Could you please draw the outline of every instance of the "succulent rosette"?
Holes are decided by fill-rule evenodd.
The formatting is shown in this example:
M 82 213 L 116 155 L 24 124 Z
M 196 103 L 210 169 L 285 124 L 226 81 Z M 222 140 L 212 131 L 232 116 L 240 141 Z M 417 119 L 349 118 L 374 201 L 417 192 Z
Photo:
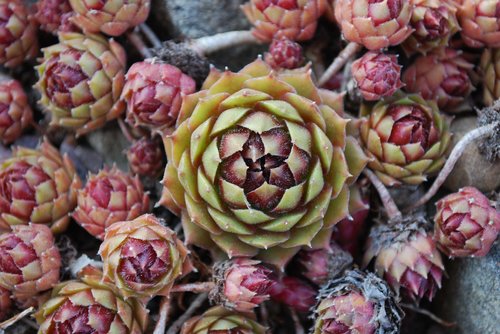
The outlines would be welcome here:
M 134 126 L 144 126 L 151 130 L 160 132 L 167 128 L 173 128 L 176 124 L 183 96 L 191 94 L 196 91 L 196 84 L 194 80 L 176 67 L 171 65 L 150 60 L 134 63 L 128 71 L 126 76 L 127 80 L 121 97 L 127 102 L 127 122 Z
M 28 10 L 20 0 L 0 0 L 0 64 L 10 68 L 18 66 L 25 60 L 31 59 L 35 57 L 38 51 L 37 29 L 35 23 L 28 16 Z
M 61 257 L 57 247 L 55 246 L 53 234 L 47 226 L 38 224 L 12 226 L 12 232 L 5 233 L 0 235 L 0 287 L 10 291 L 15 299 L 23 300 L 34 296 L 39 293 L 50 289 L 59 282 L 59 273 L 61 266 Z
M 151 0 L 68 0 L 76 14 L 72 19 L 72 22 L 81 28 L 86 34 L 102 32 L 111 36 L 119 36 L 123 34 L 128 30 L 146 21 L 150 11 L 151 4 Z
M 37 11 L 35 17 L 39 24 L 41 29 L 47 32 L 55 34 L 60 30 L 61 26 L 64 22 L 65 16 L 73 11 L 70 5 L 69 0 L 39 0 L 36 4 Z
M 157 295 L 168 296 L 174 281 L 192 270 L 191 262 L 188 257 L 188 250 L 172 230 L 162 225 L 159 219 L 153 215 L 147 214 L 130 221 L 116 223 L 107 228 L 104 240 L 100 247 L 99 252 L 104 264 L 104 279 L 114 283 L 125 298 L 135 297 L 145 301 Z
M 8 290 L 0 286 L 0 321 L 5 319 L 8 315 L 11 309 L 12 305 L 11 292 Z
M 269 65 L 258 59 L 237 73 L 212 71 L 200 92 L 185 97 L 176 132 L 164 138 L 168 162 L 163 180 L 164 190 L 160 203 L 181 216 L 187 242 L 212 250 L 215 244 L 230 256 L 257 256 L 262 260 L 283 266 L 302 246 L 321 248 L 328 245 L 333 226 L 347 214 L 348 186 L 366 165 L 366 158 L 355 141 L 345 135 L 346 120 L 324 103 L 312 80 L 310 71 L 302 70 L 274 73 Z
M 434 218 L 434 236 L 438 245 L 439 249 L 449 256 L 454 257 L 479 256 L 484 256 L 488 253 L 496 239 L 500 231 L 500 212 L 495 209 L 490 203 L 489 199 L 481 193 L 478 189 L 471 187 L 466 187 L 461 189 L 456 193 L 451 194 L 443 198 L 437 202 L 437 212 Z
M 356 256 L 362 248 L 360 244 L 364 235 L 367 231 L 367 219 L 370 209 L 369 196 L 367 196 L 365 186 L 363 183 L 357 182 L 350 187 L 349 208 L 349 217 L 345 218 L 336 225 L 332 237 L 341 248 L 349 252 L 352 256 Z
M 63 156 L 47 141 L 43 141 L 37 150 L 20 147 L 14 148 L 12 157 L 0 163 L 0 230 L 8 230 L 10 226 L 21 225 L 26 225 L 29 223 L 49 225 L 54 233 L 62 233 L 66 228 L 70 221 L 69 213 L 75 208 L 77 191 L 81 186 L 81 182 L 72 163 L 67 156 Z
M 500 69 L 497 67 L 500 62 L 500 49 L 485 49 L 483 53 L 481 58 L 480 67 L 483 77 L 483 102 L 487 105 L 493 105 L 496 100 L 500 98 Z
M 201 315 L 190 319 L 183 326 L 180 333 L 183 334 L 213 334 L 224 333 L 247 334 L 265 334 L 267 329 L 255 321 L 255 315 L 252 313 L 241 313 L 229 310 L 219 306 L 211 308 Z
M 414 6 L 410 24 L 413 27 L 414 31 L 405 41 L 402 45 L 405 52 L 410 55 L 416 52 L 425 54 L 432 50 L 448 46 L 448 43 L 451 37 L 460 30 L 457 18 L 457 5 L 451 0 L 411 0 Z
M 391 97 L 397 90 L 403 86 L 400 78 L 401 74 L 401 66 L 398 64 L 396 55 L 391 55 L 372 51 L 367 53 L 357 60 L 353 62 L 351 69 L 353 77 L 361 94 L 365 100 L 372 101 L 379 100 L 384 97 Z
M 302 47 L 297 43 L 288 39 L 284 38 L 274 39 L 269 47 L 269 52 L 266 53 L 264 58 L 267 63 L 273 68 L 278 70 L 281 69 L 292 69 L 297 68 L 303 63 L 304 59 L 302 52 Z
M 401 322 L 404 314 L 398 305 L 395 296 L 387 284 L 375 275 L 358 270 L 352 270 L 347 272 L 341 277 L 331 281 L 322 289 L 318 304 L 315 311 L 315 325 L 312 334 L 341 333 L 380 334 L 395 334 L 400 333 Z
M 31 125 L 33 121 L 33 113 L 28 101 L 28 99 L 20 83 L 16 80 L 0 80 L 0 141 L 2 141 L 4 145 L 11 143 L 20 137 L 24 129 L 25 129 Z
M 405 184 L 417 185 L 426 180 L 427 176 L 439 171 L 445 161 L 445 154 L 449 144 L 451 135 L 448 130 L 449 125 L 446 119 L 440 113 L 435 102 L 422 99 L 419 95 L 407 95 L 397 92 L 393 97 L 372 105 L 362 105 L 362 114 L 367 116 L 362 119 L 360 130 L 360 139 L 367 155 L 372 159 L 369 163 L 369 167 L 373 170 L 385 185 L 391 186 Z
M 214 303 L 223 305 L 225 308 L 242 312 L 250 312 L 255 308 L 270 298 L 270 291 L 276 283 L 277 278 L 271 269 L 265 266 L 259 261 L 246 258 L 237 258 L 217 264 L 214 269 L 214 281 L 216 288 L 210 292 L 210 298 Z
M 474 88 L 469 75 L 475 66 L 466 60 L 458 51 L 448 48 L 439 53 L 432 53 L 425 56 L 420 56 L 407 68 L 403 74 L 403 80 L 406 85 L 405 89 L 411 92 L 420 93 L 424 99 L 436 101 L 440 109 L 453 112 L 468 97 Z
M 331 242 L 329 249 L 319 249 L 310 251 L 306 250 L 302 250 L 297 254 L 296 259 L 301 269 L 301 274 L 309 280 L 319 286 L 321 286 L 326 283 L 331 279 L 334 278 L 353 263 L 353 259 L 351 255 L 339 247 L 335 242 Z
M 114 285 L 102 281 L 102 277 L 97 273 L 91 273 L 85 275 L 78 280 L 64 282 L 54 287 L 51 298 L 43 305 L 39 309 L 35 316 L 40 327 L 38 333 L 42 334 L 55 333 L 106 333 L 129 334 L 139 334 L 146 333 L 147 319 L 148 314 L 143 304 L 134 299 L 124 300 Z
M 413 31 L 410 22 L 413 7 L 410 1 L 404 0 L 383 0 L 379 1 L 365 0 L 351 1 L 353 0 L 336 0 L 335 5 L 335 16 L 344 37 L 347 41 L 358 43 L 370 50 L 377 50 L 401 44 Z
M 92 235 L 97 238 L 103 241 L 105 234 L 105 230 L 115 222 L 121 222 L 131 220 L 141 215 L 149 210 L 149 197 L 144 191 L 143 187 L 138 177 L 121 171 L 114 166 L 112 169 L 105 168 L 96 174 L 89 175 L 87 182 L 84 188 L 78 192 L 77 202 L 77 206 L 72 216 L 76 221 Z
M 59 43 L 43 49 L 44 54 L 43 61 L 38 67 L 39 80 L 36 86 L 42 96 L 40 102 L 52 116 L 51 125 L 76 130 L 77 135 L 84 134 L 104 125 L 108 121 L 116 118 L 124 111 L 125 105 L 119 98 L 125 81 L 125 73 L 126 57 L 124 49 L 116 42 L 112 40 L 108 41 L 100 35 L 85 35 L 77 33 L 59 33 Z
M 134 142 L 127 151 L 127 158 L 131 169 L 133 173 L 145 176 L 155 177 L 163 170 L 164 162 L 164 154 L 159 142 L 152 138 L 145 137 Z
M 276 38 L 286 38 L 295 41 L 304 41 L 312 38 L 316 30 L 318 20 L 326 9 L 326 0 L 249 0 L 242 8 L 249 21 L 254 25 L 253 34 L 259 39 L 265 42 L 269 42 Z
M 462 29 L 461 34 L 463 40 L 468 46 L 476 48 L 482 48 L 487 47 L 492 48 L 496 48 L 500 47 L 500 3 L 496 0 L 462 0 L 458 13 L 459 22 Z
M 394 225 L 378 225 L 371 229 L 363 261 L 364 267 L 373 262 L 375 271 L 380 277 L 384 278 L 387 282 L 396 292 L 416 301 L 425 298 L 432 300 L 441 285 L 444 269 L 442 259 L 431 233 L 427 231 L 427 222 L 417 219 L 415 221 L 399 223 Z

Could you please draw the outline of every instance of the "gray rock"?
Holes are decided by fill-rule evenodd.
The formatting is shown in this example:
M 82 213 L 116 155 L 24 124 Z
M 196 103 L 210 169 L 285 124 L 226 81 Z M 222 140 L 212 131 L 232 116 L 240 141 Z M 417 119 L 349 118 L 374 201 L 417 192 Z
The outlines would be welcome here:
M 149 21 L 162 39 L 171 38 L 177 39 L 182 38 L 195 38 L 212 35 L 223 32 L 237 30 L 247 30 L 252 27 L 239 7 L 248 0 L 153 0 L 151 13 Z M 228 67 L 233 70 L 237 70 L 253 60 L 266 49 L 265 46 L 240 46 L 211 55 L 208 59 L 220 68 Z
M 489 192 L 494 190 L 500 186 L 500 162 L 492 163 L 488 162 L 484 156 L 480 153 L 476 141 L 467 147 L 464 153 L 458 161 L 454 169 L 446 181 L 444 185 L 449 191 L 456 191 L 465 186 L 473 186 L 484 192 Z M 468 132 L 476 127 L 476 117 L 472 116 L 468 116 L 454 120 L 451 127 L 453 135 L 451 145 L 453 146 Z
M 123 135 L 117 124 L 113 122 L 112 124 L 109 124 L 103 128 L 97 130 L 90 133 L 86 136 L 88 142 L 91 147 L 104 158 L 104 164 L 110 167 L 114 164 L 116 164 L 118 168 L 124 171 L 128 171 L 128 162 L 125 151 L 127 150 L 130 145 L 126 138 Z
M 447 334 L 500 334 L 500 244 L 498 242 L 485 258 L 476 258 L 458 259 L 451 261 L 447 267 L 449 278 L 444 280 L 444 288 L 438 297 L 435 310 L 437 314 L 448 321 L 457 323 L 456 327 L 443 331 Z

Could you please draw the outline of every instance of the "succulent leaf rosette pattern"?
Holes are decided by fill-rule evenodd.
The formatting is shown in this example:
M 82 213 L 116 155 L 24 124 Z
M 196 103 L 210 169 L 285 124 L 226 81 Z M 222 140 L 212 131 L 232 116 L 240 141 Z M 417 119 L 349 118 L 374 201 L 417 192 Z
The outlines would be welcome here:
M 40 103 L 52 116 L 51 125 L 76 130 L 77 135 L 84 134 L 104 125 L 107 121 L 117 118 L 125 110 L 125 103 L 119 99 L 125 80 L 126 55 L 124 49 L 115 41 L 106 39 L 99 35 L 86 35 L 68 32 L 59 34 L 59 43 L 43 49 L 44 54 L 43 61 L 38 67 L 39 80 L 36 87 L 42 95 Z
M 133 143 L 127 151 L 127 157 L 131 171 L 136 174 L 153 177 L 157 176 L 163 171 L 164 161 L 164 154 L 161 146 L 161 142 L 154 139 L 145 137 Z
M 441 113 L 434 102 L 424 100 L 418 95 L 406 95 L 397 92 L 393 97 L 372 105 L 364 104 L 360 113 L 367 116 L 363 118 L 360 127 L 360 139 L 367 155 L 372 159 L 369 163 L 369 167 L 373 170 L 385 185 L 392 186 L 404 184 L 410 184 L 417 185 L 426 180 L 427 176 L 437 172 L 445 162 L 445 155 L 451 136 L 448 130 L 448 122 Z
M 87 182 L 84 188 L 78 192 L 77 202 L 77 206 L 72 215 L 75 220 L 92 235 L 98 239 L 103 240 L 105 235 L 105 230 L 114 223 L 134 219 L 149 210 L 149 197 L 144 191 L 143 186 L 138 177 L 121 171 L 115 167 L 111 169 L 106 168 L 95 174 L 89 175 Z
M 123 34 L 129 29 L 134 27 L 146 21 L 150 11 L 151 4 L 151 0 L 68 0 L 76 14 L 76 16 L 72 18 L 72 22 L 81 28 L 86 34 L 102 32 L 111 36 L 119 36 Z
M 67 156 L 62 156 L 48 141 L 44 141 L 37 149 L 30 149 L 22 147 L 14 148 L 12 158 L 3 161 L 0 165 L 0 230 L 8 230 L 10 226 L 19 225 L 26 225 L 29 223 L 49 225 L 54 233 L 61 233 L 66 229 L 70 219 L 69 214 L 76 205 L 77 190 L 81 187 L 81 182 L 72 163 Z
M 15 299 L 25 300 L 35 296 L 39 293 L 50 289 L 59 282 L 61 263 L 61 257 L 57 247 L 54 243 L 54 238 L 51 231 L 47 226 L 38 224 L 12 226 L 12 232 L 0 234 L 0 287 L 10 291 Z
M 335 0 L 335 16 L 344 37 L 347 41 L 358 43 L 370 50 L 377 50 L 401 44 L 413 31 L 410 22 L 412 15 L 412 6 L 411 1 L 405 0 L 382 0 L 378 1 L 370 0 Z
M 226 309 L 219 306 L 211 308 L 201 315 L 190 319 L 184 325 L 181 330 L 180 334 L 211 334 L 224 333 L 247 334 L 265 334 L 267 329 L 255 321 L 255 315 L 252 313 L 240 313 Z
M 200 92 L 185 97 L 179 118 L 179 125 L 173 134 L 164 138 L 168 162 L 163 180 L 164 190 L 160 203 L 181 216 L 187 242 L 213 250 L 214 243 L 230 256 L 258 256 L 263 260 L 282 265 L 303 246 L 322 247 L 328 244 L 334 224 L 347 215 L 348 189 L 347 181 L 352 182 L 366 164 L 366 158 L 354 140 L 346 139 L 345 130 L 347 121 L 339 116 L 333 109 L 324 104 L 319 91 L 312 81 L 310 71 L 302 69 L 291 72 L 274 73 L 264 61 L 258 59 L 237 73 L 212 71 Z
M 259 39 L 265 42 L 269 42 L 276 38 L 286 38 L 295 41 L 304 41 L 312 38 L 316 30 L 318 20 L 326 8 L 326 0 L 251 0 L 241 7 L 250 22 L 254 25 L 253 34 Z
M 139 334 L 146 333 L 147 319 L 147 311 L 141 303 L 134 299 L 124 300 L 113 285 L 101 281 L 102 277 L 94 269 L 92 273 L 86 274 L 78 280 L 64 282 L 53 288 L 51 299 L 41 306 L 39 310 L 35 315 L 37 321 L 40 326 L 38 333 L 42 334 L 59 333 L 86 333 Z
M 333 280 L 323 287 L 320 293 L 319 302 L 315 311 L 315 325 L 312 334 L 343 333 L 376 334 L 395 334 L 400 333 L 400 327 L 404 314 L 398 305 L 394 295 L 387 283 L 372 273 L 368 273 L 358 270 L 349 270 L 342 277 Z
M 108 228 L 103 242 L 100 247 L 99 253 L 103 259 L 105 279 L 115 284 L 125 298 L 135 297 L 145 301 L 157 295 L 168 296 L 170 290 L 176 279 L 189 273 L 192 269 L 191 262 L 188 257 L 189 252 L 173 231 L 162 225 L 155 216 L 147 214 L 130 221 L 115 223 Z
M 69 0 L 39 0 L 36 4 L 37 11 L 35 17 L 39 24 L 41 29 L 48 32 L 55 34 L 61 29 L 64 22 L 68 16 L 72 15 L 72 9 L 70 5 Z
M 31 59 L 35 57 L 38 51 L 37 29 L 35 23 L 28 16 L 28 10 L 20 0 L 0 0 L 0 64 L 10 68 L 13 68 L 19 65 L 25 60 Z
M 453 49 L 447 48 L 438 53 L 432 53 L 425 56 L 418 57 L 405 71 L 402 78 L 406 85 L 405 89 L 408 91 L 421 94 L 424 99 L 435 100 L 440 108 L 449 112 L 456 110 L 459 105 L 470 95 L 474 88 L 470 78 L 470 74 L 474 68 L 473 64 L 468 62 L 459 52 Z
M 443 198 L 436 203 L 437 208 L 437 212 L 434 218 L 434 236 L 437 242 L 439 249 L 451 257 L 484 256 L 488 253 L 496 239 L 500 231 L 500 212 L 491 206 L 489 199 L 481 193 L 478 189 L 471 187 L 466 187 L 455 193 L 453 193 Z
M 402 46 L 405 52 L 410 55 L 416 52 L 426 54 L 427 52 L 447 46 L 450 39 L 460 28 L 457 19 L 457 4 L 453 3 L 453 0 L 411 0 L 414 6 L 410 24 L 414 28 L 414 32 L 403 42 Z
M 500 3 L 496 0 L 462 0 L 461 6 L 459 8 L 458 14 L 460 25 L 462 29 L 461 34 L 463 40 L 468 46 L 476 48 L 484 48 L 482 47 L 496 48 L 500 47 Z
M 11 143 L 21 136 L 23 130 L 32 124 L 33 120 L 33 112 L 28 102 L 28 98 L 21 85 L 17 80 L 0 80 L 0 140 L 5 145 Z
M 377 225 L 371 230 L 363 260 L 363 265 L 366 266 L 373 262 L 375 271 L 380 277 L 384 278 L 387 282 L 397 293 L 405 296 L 412 300 L 417 301 L 425 297 L 429 300 L 432 300 L 441 284 L 444 273 L 444 267 L 442 257 L 437 248 L 436 243 L 433 239 L 432 234 L 427 231 L 427 222 L 417 219 L 416 220 L 392 225 Z
M 133 64 L 126 74 L 127 81 L 122 94 L 122 98 L 127 102 L 127 122 L 134 126 L 143 126 L 153 131 L 161 132 L 167 128 L 173 128 L 176 124 L 183 96 L 191 94 L 196 91 L 196 83 L 191 77 L 185 74 L 178 68 L 169 64 L 160 63 L 155 60 L 149 60 Z
M 483 87 L 483 95 L 484 103 L 489 106 L 493 105 L 496 100 L 500 98 L 500 68 L 497 66 L 500 62 L 500 49 L 485 49 L 481 57 L 480 66 L 481 71 L 484 78 Z

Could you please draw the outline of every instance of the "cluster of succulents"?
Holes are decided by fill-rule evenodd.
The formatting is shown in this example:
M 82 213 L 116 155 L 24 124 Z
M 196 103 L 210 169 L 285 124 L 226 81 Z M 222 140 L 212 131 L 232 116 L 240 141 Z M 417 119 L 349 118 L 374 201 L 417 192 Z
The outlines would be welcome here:
M 493 0 L 250 0 L 240 8 L 253 26 L 251 30 L 179 43 L 160 43 L 145 23 L 152 6 L 151 0 L 40 0 L 31 8 L 21 0 L 0 0 L 0 74 L 0 101 L 0 319 L 15 323 L 23 309 L 34 310 L 40 333 L 116 333 L 247 334 L 282 333 L 279 324 L 267 318 L 278 313 L 284 326 L 317 334 L 346 333 L 399 334 L 407 301 L 417 305 L 423 298 L 431 301 L 446 280 L 444 254 L 450 258 L 487 256 L 500 232 L 499 198 L 471 185 L 437 199 L 435 212 L 416 203 L 417 210 L 401 212 L 392 197 L 396 190 L 408 194 L 438 187 L 460 155 L 451 146 L 450 116 L 474 113 L 473 106 L 485 107 L 478 129 L 471 132 L 468 141 L 485 137 L 498 148 L 500 125 L 500 25 L 500 2 Z M 207 52 L 240 43 L 266 43 L 268 52 L 237 70 L 208 68 Z M 118 128 L 129 143 L 122 153 L 128 166 L 93 164 L 83 154 L 83 148 L 104 156 L 93 145 L 96 133 L 107 135 Z M 29 136 L 42 138 L 38 147 L 31 144 Z M 125 42 L 138 49 L 129 53 Z M 149 51 L 146 43 L 159 47 Z M 332 40 L 318 41 L 326 34 Z M 182 56 L 171 55 L 184 48 Z M 103 156 L 105 162 L 117 157 Z

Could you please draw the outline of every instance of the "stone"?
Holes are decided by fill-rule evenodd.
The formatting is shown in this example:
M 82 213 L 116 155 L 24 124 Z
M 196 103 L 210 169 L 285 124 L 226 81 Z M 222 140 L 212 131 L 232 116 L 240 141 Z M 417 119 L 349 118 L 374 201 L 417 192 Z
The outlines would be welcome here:
M 457 326 L 449 329 L 443 329 L 444 334 L 472 334 L 499 333 L 500 315 L 500 300 L 498 296 L 500 292 L 500 244 L 496 243 L 486 257 L 456 259 L 450 262 L 446 267 L 449 278 L 444 280 L 444 288 L 439 294 L 434 305 L 434 311 L 437 315 L 450 322 L 456 322 Z
M 118 168 L 124 171 L 128 171 L 128 162 L 125 151 L 127 150 L 130 144 L 122 133 L 116 122 L 112 122 L 104 127 L 88 134 L 86 138 L 90 146 L 103 157 L 105 165 L 110 167 L 114 164 L 116 164 Z
M 228 31 L 241 30 L 248 30 L 252 27 L 239 7 L 248 0 L 153 0 L 149 22 L 153 28 L 159 35 L 162 40 L 170 38 L 178 39 L 187 38 L 195 38 L 207 36 Z M 212 54 L 208 58 L 214 65 L 221 69 L 227 67 L 234 71 L 255 60 L 258 55 L 263 53 L 267 48 L 266 46 L 247 45 L 236 47 Z
M 500 162 L 492 163 L 488 162 L 484 156 L 480 153 L 476 141 L 468 145 L 468 146 L 444 184 L 447 189 L 454 192 L 463 187 L 468 186 L 473 186 L 484 192 L 490 192 L 500 187 Z M 457 142 L 467 133 L 475 128 L 477 120 L 475 116 L 466 116 L 454 120 L 451 126 L 451 131 L 453 135 L 450 147 L 454 147 Z

